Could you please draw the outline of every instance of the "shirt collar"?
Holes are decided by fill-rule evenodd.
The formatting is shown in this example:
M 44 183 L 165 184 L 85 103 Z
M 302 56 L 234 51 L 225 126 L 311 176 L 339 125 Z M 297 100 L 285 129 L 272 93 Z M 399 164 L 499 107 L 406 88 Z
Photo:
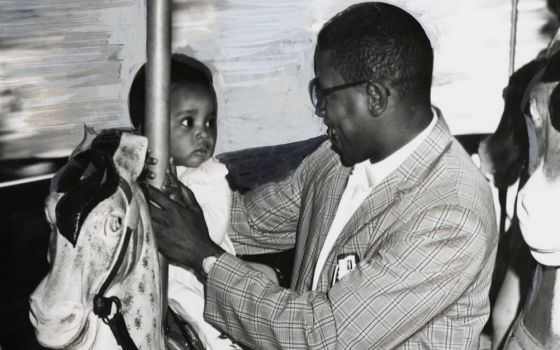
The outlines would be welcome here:
M 428 136 L 435 126 L 437 122 L 438 118 L 436 111 L 434 111 L 432 120 L 426 128 L 410 141 L 406 144 L 381 161 L 372 164 L 368 159 L 354 165 L 352 175 L 365 174 L 365 178 L 367 182 L 367 186 L 371 188 L 380 183 L 392 172 L 398 168 L 416 149 Z

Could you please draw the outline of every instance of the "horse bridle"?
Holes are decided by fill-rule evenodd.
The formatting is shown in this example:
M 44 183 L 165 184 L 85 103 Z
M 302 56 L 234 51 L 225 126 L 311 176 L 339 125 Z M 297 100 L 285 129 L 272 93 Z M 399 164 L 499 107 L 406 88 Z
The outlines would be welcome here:
M 533 120 L 530 114 L 526 110 L 530 100 L 530 95 L 533 87 L 540 83 L 546 71 L 547 66 L 545 65 L 533 76 L 525 90 L 521 100 L 521 106 L 520 104 L 521 111 L 524 117 L 527 134 L 528 144 L 527 157 L 525 166 L 529 176 L 533 173 L 538 164 L 539 158 L 539 145 Z
M 115 296 L 105 297 L 104 295 L 111 283 L 112 283 L 124 260 L 132 234 L 134 229 L 127 225 L 122 245 L 114 265 L 98 291 L 94 297 L 93 302 L 93 310 L 94 314 L 101 318 L 103 322 L 109 326 L 118 344 L 125 350 L 136 350 L 138 349 L 131 337 L 121 312 L 121 302 L 119 298 Z M 129 205 L 131 204 L 133 192 L 128 183 L 120 176 L 118 188 L 121 189 L 127 199 Z M 113 304 L 117 310 L 111 314 Z

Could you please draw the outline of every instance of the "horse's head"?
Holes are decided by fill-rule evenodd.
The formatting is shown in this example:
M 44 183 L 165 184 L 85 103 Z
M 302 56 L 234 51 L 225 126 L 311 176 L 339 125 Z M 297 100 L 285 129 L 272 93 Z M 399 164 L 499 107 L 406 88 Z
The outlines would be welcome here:
M 560 242 L 557 230 L 560 225 L 560 216 L 558 210 L 560 202 L 560 60 L 560 53 L 556 53 L 549 58 L 546 65 L 540 73 L 539 80 L 528 93 L 528 106 L 526 114 L 529 145 L 527 168 L 528 180 L 518 193 L 517 208 L 517 213 L 522 234 L 536 260 L 545 265 L 560 266 Z
M 116 268 L 116 274 L 110 278 L 113 286 L 127 277 L 140 254 L 136 248 L 140 244 L 135 236 L 142 235 L 143 231 L 151 233 L 151 225 L 145 201 L 140 187 L 135 183 L 142 172 L 147 149 L 147 138 L 117 131 L 105 131 L 96 137 L 89 148 L 76 155 L 56 174 L 51 183 L 51 191 L 46 200 L 46 217 L 52 228 L 48 252 L 48 259 L 51 265 L 50 271 L 30 297 L 31 308 L 30 317 L 40 343 L 48 347 L 58 348 L 77 347 L 91 348 L 100 322 L 92 312 L 95 295 L 107 279 L 123 247 L 127 230 L 136 232 L 128 246 L 121 266 Z

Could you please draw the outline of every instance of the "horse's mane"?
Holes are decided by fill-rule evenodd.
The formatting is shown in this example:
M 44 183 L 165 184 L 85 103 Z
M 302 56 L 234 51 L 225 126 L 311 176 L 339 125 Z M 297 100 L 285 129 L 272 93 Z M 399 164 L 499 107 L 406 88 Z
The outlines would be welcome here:
M 58 229 L 62 235 L 75 245 L 83 222 L 88 215 L 99 203 L 112 195 L 117 189 L 119 182 L 119 175 L 113 161 L 113 156 L 118 146 L 123 131 L 116 129 L 103 130 L 94 138 L 89 147 L 72 156 L 67 164 L 57 172 L 51 183 L 51 192 L 64 193 L 56 207 L 56 220 Z
M 538 59 L 530 62 L 519 69 L 510 77 L 508 85 L 504 92 L 504 111 L 499 124 L 494 134 L 488 139 L 487 146 L 490 158 L 495 167 L 494 182 L 497 187 L 508 187 L 517 181 L 527 160 L 528 154 L 528 144 L 527 131 L 523 114 L 525 106 L 521 106 L 521 101 L 528 86 L 535 74 L 544 66 L 545 60 Z

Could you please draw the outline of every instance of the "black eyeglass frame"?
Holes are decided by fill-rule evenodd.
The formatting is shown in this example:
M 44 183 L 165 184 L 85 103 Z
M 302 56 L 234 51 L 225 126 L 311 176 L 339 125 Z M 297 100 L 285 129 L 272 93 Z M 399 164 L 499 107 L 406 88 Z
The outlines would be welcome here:
M 319 112 L 323 102 L 327 96 L 334 92 L 342 90 L 347 88 L 354 87 L 368 82 L 371 80 L 365 80 L 347 83 L 330 87 L 329 88 L 321 89 L 318 84 L 318 78 L 316 77 L 309 82 L 308 89 L 313 107 L 315 108 L 315 113 L 319 115 Z

